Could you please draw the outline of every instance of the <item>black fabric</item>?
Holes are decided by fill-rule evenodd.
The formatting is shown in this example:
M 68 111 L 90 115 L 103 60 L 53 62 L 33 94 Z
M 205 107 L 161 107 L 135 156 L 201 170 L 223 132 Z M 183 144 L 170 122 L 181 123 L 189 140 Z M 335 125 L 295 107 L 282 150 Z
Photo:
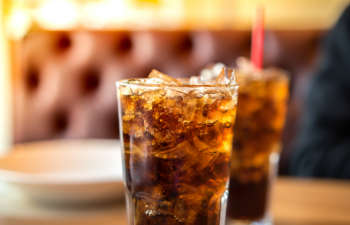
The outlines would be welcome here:
M 325 42 L 323 56 L 320 61 L 317 71 L 311 83 L 305 108 L 305 112 L 297 138 L 291 161 L 290 173 L 293 175 L 312 177 L 345 178 L 350 179 L 350 6 L 344 12 L 335 26 L 330 32 Z

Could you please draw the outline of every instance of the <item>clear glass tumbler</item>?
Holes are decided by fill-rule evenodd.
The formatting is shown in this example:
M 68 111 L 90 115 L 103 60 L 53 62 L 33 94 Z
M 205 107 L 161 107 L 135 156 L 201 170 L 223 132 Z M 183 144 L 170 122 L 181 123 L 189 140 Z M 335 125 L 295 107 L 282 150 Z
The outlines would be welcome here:
M 219 85 L 151 84 L 144 79 L 134 79 L 117 82 L 120 130 L 123 153 L 123 164 L 129 225 L 225 225 L 227 194 L 228 187 L 234 122 L 235 122 L 237 99 L 237 85 Z
M 282 132 L 286 113 L 289 88 L 289 80 L 284 71 L 274 69 L 260 70 L 262 71 L 249 70 L 250 65 L 244 65 L 237 70 L 238 83 L 240 87 L 238 99 L 237 120 L 234 131 L 235 133 L 234 146 L 232 155 L 231 172 L 229 190 L 229 197 L 227 211 L 227 220 L 229 225 L 246 225 L 250 224 L 259 225 L 273 224 L 269 210 L 269 205 L 272 182 L 276 176 L 277 166 L 281 147 L 280 142 Z

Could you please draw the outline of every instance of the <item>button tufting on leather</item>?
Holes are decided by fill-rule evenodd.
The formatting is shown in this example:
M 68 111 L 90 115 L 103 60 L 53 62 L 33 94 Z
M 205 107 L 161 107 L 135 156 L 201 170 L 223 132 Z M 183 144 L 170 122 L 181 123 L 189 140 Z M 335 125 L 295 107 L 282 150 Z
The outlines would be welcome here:
M 70 48 L 72 44 L 71 38 L 69 37 L 68 33 L 63 33 L 57 38 L 56 45 L 57 49 L 61 51 L 64 51 Z
M 57 110 L 53 115 L 52 123 L 53 129 L 55 133 L 62 133 L 68 128 L 69 122 L 68 115 L 67 111 L 63 110 Z
M 25 79 L 25 83 L 27 90 L 31 93 L 35 91 L 39 86 L 40 83 L 39 72 L 37 68 L 33 66 L 30 66 L 27 71 L 26 74 Z
M 12 63 L 14 68 L 19 67 L 23 73 L 14 73 L 14 123 L 16 127 L 14 137 L 17 142 L 54 138 L 58 136 L 71 137 L 94 137 L 115 138 L 117 127 L 116 103 L 114 82 L 127 77 L 145 76 L 154 68 L 176 76 L 196 74 L 206 64 L 219 61 L 232 65 L 237 56 L 250 56 L 250 31 L 225 29 L 227 30 L 153 30 L 135 31 L 131 30 L 97 31 L 34 31 L 28 34 L 25 40 L 17 43 L 11 48 L 15 56 Z M 266 34 L 265 45 L 265 64 L 271 66 L 279 66 L 288 70 L 291 75 L 291 81 L 292 97 L 286 125 L 286 137 L 284 143 L 286 147 L 294 134 L 293 127 L 289 124 L 297 124 L 300 115 L 295 113 L 305 95 L 294 95 L 294 90 L 299 91 L 298 75 L 310 79 L 299 71 L 311 71 L 314 67 L 310 60 L 315 58 L 323 33 L 317 30 L 303 31 L 292 30 L 288 31 L 268 30 Z M 28 97 L 37 92 L 40 87 L 40 92 L 32 98 Z M 30 105 L 30 113 L 23 109 Z M 68 108 L 58 104 L 64 102 Z
M 100 84 L 100 71 L 95 67 L 90 67 L 85 70 L 84 70 L 82 78 L 82 92 L 84 95 L 88 95 L 93 93 L 96 92 Z
M 133 42 L 130 34 L 128 33 L 123 33 L 125 34 L 121 34 L 120 38 L 117 40 L 116 47 L 116 53 L 119 54 L 125 54 L 131 51 L 133 47 Z
M 192 35 L 188 33 L 187 33 L 183 35 L 184 36 L 180 38 L 175 50 L 180 54 L 190 54 L 192 51 L 194 47 L 194 41 Z

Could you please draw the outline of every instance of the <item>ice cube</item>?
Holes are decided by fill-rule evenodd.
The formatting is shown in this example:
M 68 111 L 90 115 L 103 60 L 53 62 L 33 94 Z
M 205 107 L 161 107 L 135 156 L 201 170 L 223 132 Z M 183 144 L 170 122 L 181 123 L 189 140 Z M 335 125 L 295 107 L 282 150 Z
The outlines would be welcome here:
M 223 67 L 220 73 L 216 78 L 215 80 L 216 84 L 231 85 L 236 84 L 236 79 L 234 70 L 232 68 L 224 67 Z
M 182 83 L 178 80 L 169 76 L 169 75 L 160 72 L 160 71 L 153 69 L 149 75 L 148 74 L 148 78 L 152 78 L 157 81 L 157 85 L 159 83 L 163 84 L 167 84 L 178 85 Z
M 249 74 L 254 73 L 254 67 L 251 62 L 247 59 L 243 57 L 239 57 L 236 62 L 238 69 L 244 73 L 245 73 Z
M 218 63 L 214 65 L 209 67 L 208 67 L 201 71 L 200 77 L 200 81 L 211 84 L 213 83 L 227 85 L 236 84 L 236 79 L 235 74 L 233 69 L 231 68 L 226 67 L 223 63 Z
M 203 81 L 208 82 L 213 81 L 218 77 L 222 70 L 226 66 L 222 63 L 216 63 L 216 64 L 209 66 L 202 70 L 200 74 L 200 80 Z
M 187 141 L 183 141 L 176 145 L 176 146 L 162 150 L 158 151 L 154 151 L 154 156 L 159 158 L 166 159 L 171 159 L 182 158 L 186 156 L 191 149 L 190 150 L 191 146 L 190 143 Z
M 229 84 L 236 84 L 237 82 L 235 70 L 231 68 L 227 68 L 226 73 L 226 75 L 229 81 Z
M 194 85 L 198 85 L 202 83 L 199 76 L 191 76 L 189 80 L 189 84 Z
M 248 82 L 251 80 L 256 80 L 256 79 L 260 80 L 264 78 L 266 73 L 262 70 L 258 70 L 252 63 L 251 61 L 246 58 L 242 57 L 239 57 L 236 62 L 238 70 L 237 78 L 238 78 L 239 83 L 243 83 Z

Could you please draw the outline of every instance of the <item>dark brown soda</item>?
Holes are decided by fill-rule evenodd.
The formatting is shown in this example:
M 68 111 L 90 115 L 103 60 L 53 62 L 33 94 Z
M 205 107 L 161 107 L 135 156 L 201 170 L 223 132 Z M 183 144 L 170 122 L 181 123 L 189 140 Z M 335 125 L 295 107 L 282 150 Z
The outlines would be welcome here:
M 274 174 L 274 159 L 278 156 L 280 149 L 280 140 L 284 122 L 288 95 L 288 80 L 284 77 L 279 76 L 279 71 L 270 71 L 270 74 L 263 74 L 263 77 L 259 77 L 241 74 L 238 74 L 238 83 L 240 86 L 238 98 L 237 118 L 235 128 L 235 136 L 231 164 L 231 170 L 229 190 L 229 198 L 227 212 L 228 220 L 235 220 L 256 221 L 263 219 L 268 209 L 268 204 L 270 189 L 270 183 L 269 181 Z
M 236 112 L 236 97 L 231 94 L 228 88 L 204 88 L 187 87 L 184 91 L 179 87 L 164 87 L 141 85 L 136 84 L 131 88 L 127 85 L 119 87 L 123 141 L 124 147 L 124 163 L 129 220 L 129 225 L 219 225 L 223 219 L 221 211 L 227 194 L 227 187 L 229 179 L 230 161 L 232 150 L 233 128 Z M 195 90 L 189 92 L 189 88 Z
M 267 177 L 257 182 L 243 183 L 233 178 L 230 179 L 229 197 L 228 206 L 228 216 L 235 219 L 240 220 L 258 220 L 264 217 L 267 210 L 268 204 L 270 184 Z

